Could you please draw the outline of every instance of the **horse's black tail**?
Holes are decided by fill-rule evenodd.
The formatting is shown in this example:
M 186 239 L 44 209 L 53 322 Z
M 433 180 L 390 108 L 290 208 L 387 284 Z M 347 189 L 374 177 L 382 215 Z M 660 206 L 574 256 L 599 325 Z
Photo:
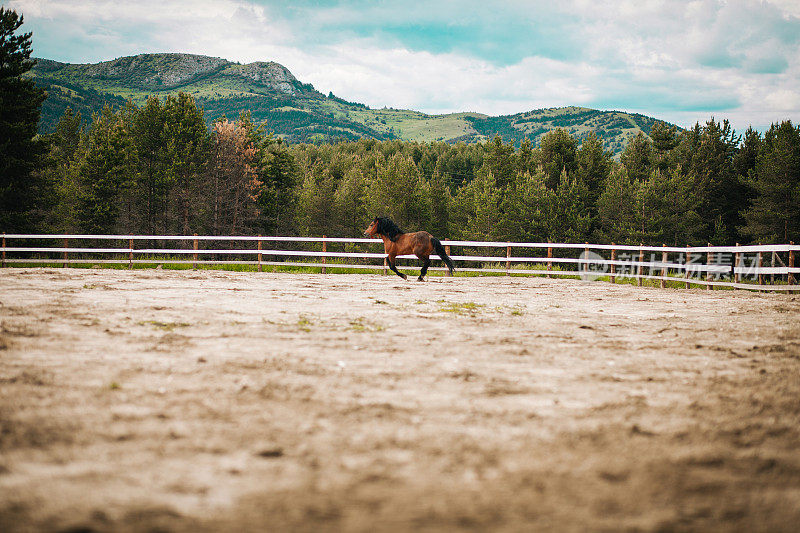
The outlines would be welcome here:
M 438 239 L 432 237 L 431 240 L 433 245 L 436 252 L 448 268 L 451 274 L 455 271 L 453 263 L 451 259 L 447 254 L 444 247 Z

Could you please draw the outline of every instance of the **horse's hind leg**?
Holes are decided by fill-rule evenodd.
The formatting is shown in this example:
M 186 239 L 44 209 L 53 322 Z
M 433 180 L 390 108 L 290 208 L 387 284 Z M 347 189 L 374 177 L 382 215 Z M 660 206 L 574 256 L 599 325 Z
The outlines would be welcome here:
M 431 261 L 428 256 L 423 259 L 424 262 L 420 274 L 418 278 L 418 281 L 425 281 L 425 279 L 424 278 L 430 265 Z

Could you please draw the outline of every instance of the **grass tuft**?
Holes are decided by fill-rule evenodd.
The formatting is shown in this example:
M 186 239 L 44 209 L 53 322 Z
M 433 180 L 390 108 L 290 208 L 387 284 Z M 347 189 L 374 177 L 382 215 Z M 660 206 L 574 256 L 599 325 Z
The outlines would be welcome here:
M 184 327 L 188 327 L 192 324 L 187 323 L 177 322 L 166 322 L 152 320 L 139 322 L 139 325 L 150 325 L 158 329 L 166 331 L 171 331 L 177 328 Z
M 481 308 L 485 305 L 472 302 L 465 302 L 461 303 L 455 302 L 446 302 L 441 300 L 436 303 L 440 303 L 439 311 L 458 314 L 469 314 L 473 315 Z
M 311 327 L 313 324 L 311 320 L 307 317 L 305 315 L 301 315 L 298 319 L 296 324 L 298 328 L 302 331 L 309 332 L 311 331 Z
M 385 329 L 383 326 L 366 321 L 364 318 L 360 317 L 350 321 L 349 325 L 349 329 L 353 331 L 360 332 L 377 332 L 382 331 Z

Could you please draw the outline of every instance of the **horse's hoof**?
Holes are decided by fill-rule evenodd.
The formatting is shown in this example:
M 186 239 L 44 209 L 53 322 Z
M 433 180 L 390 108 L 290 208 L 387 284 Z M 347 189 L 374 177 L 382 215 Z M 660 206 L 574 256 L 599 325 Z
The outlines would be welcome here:
M 407 280 L 407 275 L 402 275 L 402 279 Z
M 423 282 L 426 280 L 421 276 L 419 276 L 417 280 L 421 282 Z

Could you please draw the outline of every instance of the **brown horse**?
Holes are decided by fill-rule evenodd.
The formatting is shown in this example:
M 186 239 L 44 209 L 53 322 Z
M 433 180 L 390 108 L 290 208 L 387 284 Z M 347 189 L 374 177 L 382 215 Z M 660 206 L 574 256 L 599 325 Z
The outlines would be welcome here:
M 446 253 L 440 241 L 427 232 L 423 231 L 408 233 L 403 232 L 393 221 L 384 217 L 376 217 L 365 231 L 365 235 L 371 237 L 380 236 L 383 240 L 389 268 L 402 278 L 407 279 L 406 275 L 398 271 L 395 264 L 395 259 L 398 255 L 415 254 L 423 263 L 418 281 L 423 281 L 431 261 L 429 257 L 434 250 L 447 266 L 451 273 L 455 270 L 451 259 Z

